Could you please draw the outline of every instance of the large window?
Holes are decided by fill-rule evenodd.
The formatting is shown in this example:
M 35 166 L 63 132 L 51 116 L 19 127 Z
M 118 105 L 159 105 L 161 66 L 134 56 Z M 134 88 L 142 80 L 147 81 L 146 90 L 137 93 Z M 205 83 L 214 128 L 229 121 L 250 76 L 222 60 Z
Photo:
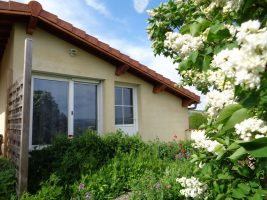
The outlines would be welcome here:
M 39 79 L 34 79 L 33 105 L 33 110 L 32 133 L 32 145 L 47 144 L 51 144 L 51 141 L 56 134 L 67 133 L 68 115 L 68 82 L 64 81 L 47 80 Z
M 117 87 L 119 86 L 115 87 L 115 124 L 118 125 L 129 124 L 133 124 L 134 122 L 134 115 L 133 96 L 133 88 L 121 87 Z
M 98 93 L 99 83 L 84 82 L 60 79 L 48 79 L 40 77 L 36 78 L 33 78 L 33 90 L 32 113 L 32 132 L 31 145 L 43 145 L 50 144 L 55 136 L 59 134 L 78 135 L 89 129 L 94 130 L 99 130 L 98 117 Z

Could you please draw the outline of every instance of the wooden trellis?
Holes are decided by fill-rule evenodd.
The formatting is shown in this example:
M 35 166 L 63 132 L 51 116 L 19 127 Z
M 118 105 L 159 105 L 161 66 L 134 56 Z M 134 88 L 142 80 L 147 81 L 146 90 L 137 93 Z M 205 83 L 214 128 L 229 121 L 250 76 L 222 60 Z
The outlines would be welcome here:
M 18 195 L 22 194 L 23 192 L 27 190 L 28 166 L 29 135 L 30 117 L 30 102 L 31 80 L 32 58 L 32 40 L 26 38 L 25 42 L 24 63 L 24 69 L 23 78 L 20 80 L 18 80 L 10 87 L 8 95 L 7 122 L 7 137 L 8 157 L 12 160 L 15 165 L 16 169 L 16 190 Z

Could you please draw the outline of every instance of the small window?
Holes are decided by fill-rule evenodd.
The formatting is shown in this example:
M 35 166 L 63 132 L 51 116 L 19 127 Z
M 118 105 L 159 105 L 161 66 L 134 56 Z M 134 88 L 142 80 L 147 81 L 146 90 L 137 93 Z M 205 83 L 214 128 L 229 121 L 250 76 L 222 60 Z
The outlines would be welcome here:
M 115 124 L 118 125 L 130 124 L 134 124 L 134 115 L 133 110 L 134 112 L 133 103 L 133 88 L 121 87 L 117 87 L 119 86 L 115 87 Z

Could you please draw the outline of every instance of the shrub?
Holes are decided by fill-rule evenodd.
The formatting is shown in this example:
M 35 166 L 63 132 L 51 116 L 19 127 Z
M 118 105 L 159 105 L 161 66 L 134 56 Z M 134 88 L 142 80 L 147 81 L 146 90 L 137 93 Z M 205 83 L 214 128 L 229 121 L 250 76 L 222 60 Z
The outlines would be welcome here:
M 189 116 L 189 128 L 192 129 L 198 129 L 201 125 L 206 123 L 207 121 L 207 117 L 205 116 L 206 115 L 200 112 L 191 112 Z
M 59 186 L 59 178 L 55 175 L 51 175 L 51 176 L 48 181 L 47 181 L 43 183 L 42 184 L 41 190 L 36 194 L 34 195 L 28 194 L 30 193 L 25 193 L 21 196 L 20 200 L 54 200 L 63 199 L 63 187 Z
M 161 159 L 168 160 L 186 160 L 190 159 L 191 155 L 194 153 L 194 149 L 192 147 L 192 141 L 188 140 L 182 141 L 178 141 L 174 140 L 171 142 L 158 142 L 153 145 L 157 145 L 159 149 L 159 155 Z
M 82 197 L 88 193 L 92 195 L 94 199 L 112 199 L 117 197 L 122 194 L 130 191 L 132 182 L 139 179 L 146 171 L 151 171 L 156 174 L 162 174 L 162 170 L 163 172 L 167 166 L 167 162 L 165 162 L 158 157 L 157 148 L 151 147 L 144 148 L 137 152 L 133 151 L 129 153 L 120 153 L 106 165 L 93 175 L 86 175 L 78 182 L 73 186 L 74 193 L 74 197 Z M 81 190 L 81 185 L 85 186 Z
M 34 193 L 40 188 L 40 183 L 47 180 L 53 172 L 59 177 L 61 185 L 64 185 L 64 189 L 67 197 L 69 194 L 68 187 L 76 181 L 80 180 L 82 174 L 90 175 L 94 173 L 98 170 L 119 152 L 130 152 L 132 148 L 136 150 L 145 145 L 138 136 L 131 137 L 126 135 L 121 132 L 117 132 L 116 134 L 108 134 L 102 138 L 94 132 L 89 131 L 81 135 L 70 140 L 65 137 L 60 137 L 56 139 L 52 145 L 41 150 L 35 150 L 31 152 L 31 156 L 29 160 L 29 192 Z
M 5 200 L 10 199 L 11 195 L 14 194 L 15 194 L 15 168 L 12 163 L 8 160 L 4 158 L 0 158 L 0 196 L 0 200 Z

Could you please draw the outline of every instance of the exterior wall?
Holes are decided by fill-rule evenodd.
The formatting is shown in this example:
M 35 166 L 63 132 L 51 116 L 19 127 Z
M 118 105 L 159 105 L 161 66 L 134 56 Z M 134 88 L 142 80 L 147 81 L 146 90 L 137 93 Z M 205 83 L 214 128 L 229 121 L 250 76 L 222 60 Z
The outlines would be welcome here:
M 13 58 L 14 45 L 13 41 L 14 37 L 14 32 L 12 31 L 3 56 L 0 65 L 0 135 L 1 133 L 4 137 L 4 141 L 5 139 L 5 130 L 6 118 L 7 98 L 7 92 L 12 82 L 12 78 Z
M 185 138 L 185 130 L 188 129 L 188 109 L 182 107 L 180 99 L 166 92 L 158 94 L 154 94 L 152 85 L 133 75 L 128 73 L 120 76 L 115 76 L 115 67 L 109 63 L 74 46 L 38 28 L 32 36 L 25 34 L 25 25 L 21 24 L 16 24 L 14 38 L 15 43 L 14 47 L 15 51 L 14 69 L 13 78 L 19 77 L 22 72 L 23 62 L 23 51 L 25 37 L 32 37 L 33 41 L 33 74 L 38 73 L 51 74 L 65 76 L 81 77 L 91 79 L 103 80 L 103 132 L 115 132 L 115 125 L 114 88 L 116 83 L 120 83 L 129 84 L 137 87 L 138 103 L 138 129 L 143 139 L 150 140 L 157 138 L 164 140 L 171 140 L 174 135 L 177 135 L 180 139 Z M 69 55 L 69 49 L 74 48 L 78 50 L 77 55 L 73 57 Z

